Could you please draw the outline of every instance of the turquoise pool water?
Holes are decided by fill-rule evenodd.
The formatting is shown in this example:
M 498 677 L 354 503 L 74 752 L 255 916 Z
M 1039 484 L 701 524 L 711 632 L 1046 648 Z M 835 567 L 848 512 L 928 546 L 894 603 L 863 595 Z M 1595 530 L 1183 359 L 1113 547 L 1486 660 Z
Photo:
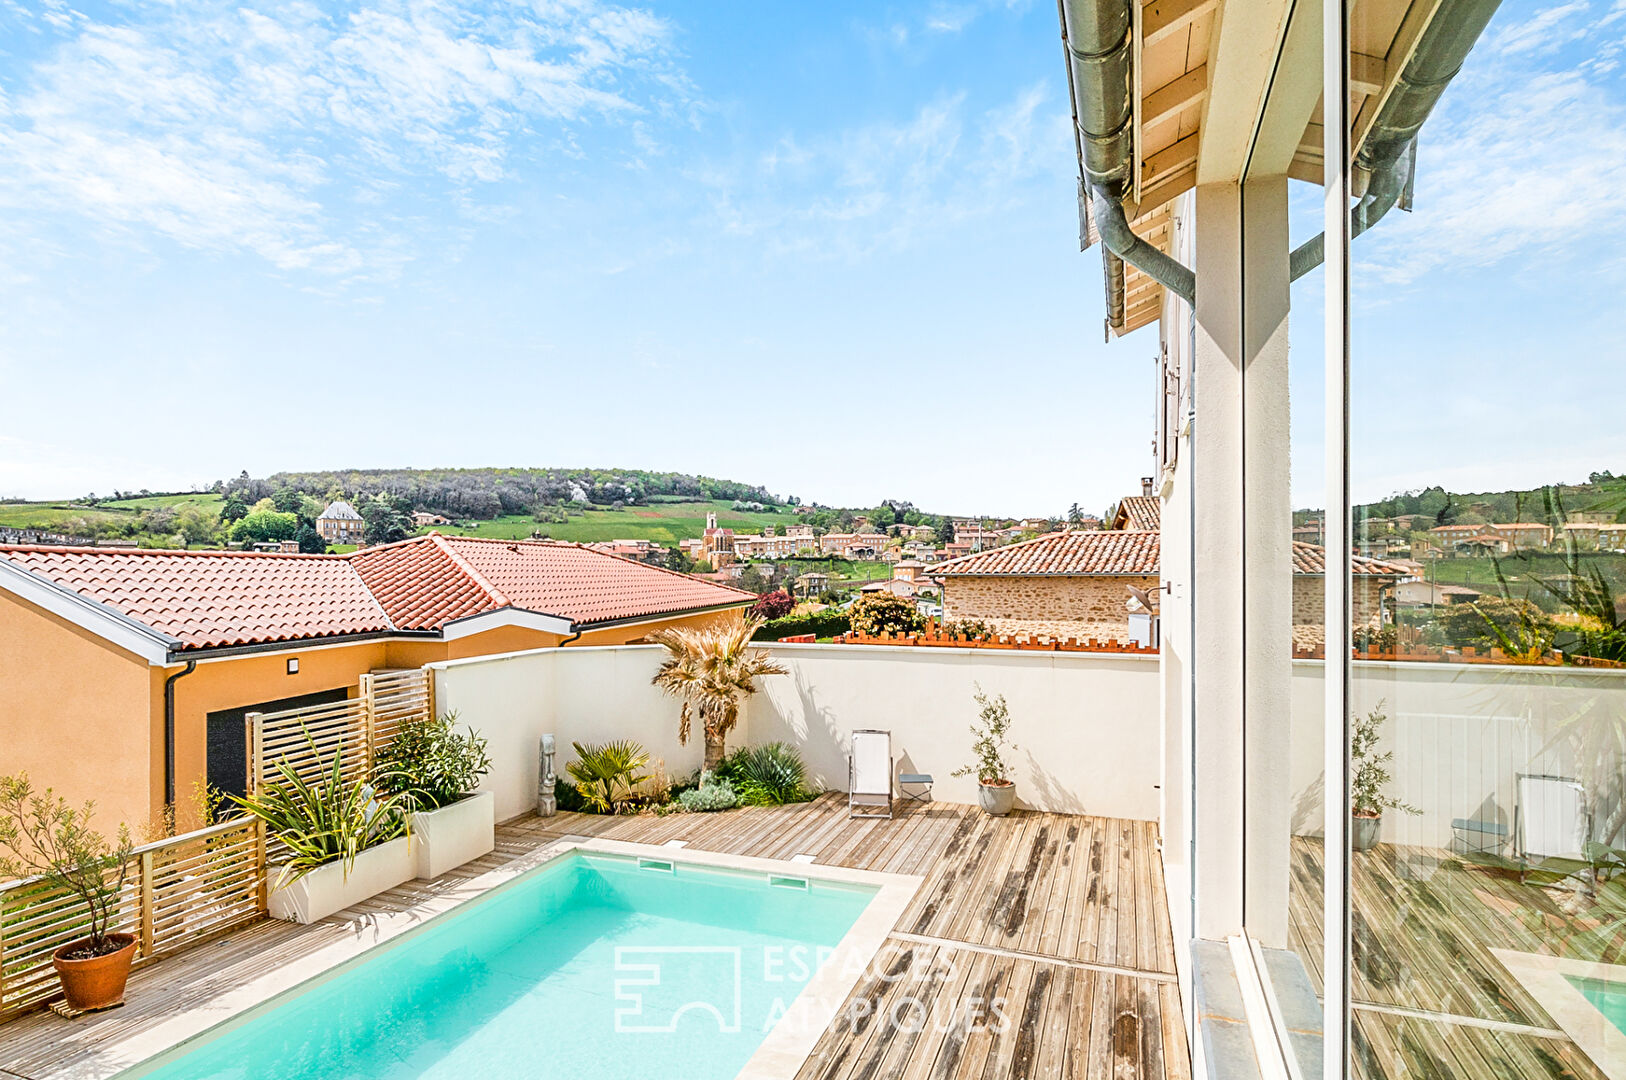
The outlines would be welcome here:
M 820 952 L 836 945 L 875 893 L 871 888 L 819 882 L 774 884 L 763 875 L 695 868 L 676 862 L 644 869 L 636 859 L 577 852 L 554 861 L 486 898 L 435 919 L 330 979 L 294 995 L 146 1075 L 163 1080 L 365 1078 L 624 1080 L 633 1076 L 718 1080 L 734 1077 L 808 979 Z
M 1626 1034 L 1626 984 L 1602 979 L 1566 975 L 1565 978 L 1619 1030 Z

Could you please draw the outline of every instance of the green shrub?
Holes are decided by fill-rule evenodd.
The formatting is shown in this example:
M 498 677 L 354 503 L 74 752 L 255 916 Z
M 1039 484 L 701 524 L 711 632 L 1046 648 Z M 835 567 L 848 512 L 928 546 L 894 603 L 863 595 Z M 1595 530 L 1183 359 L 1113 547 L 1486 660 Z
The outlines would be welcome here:
M 726 810 L 738 805 L 739 799 L 729 781 L 717 777 L 710 773 L 702 773 L 699 786 L 685 791 L 678 795 L 677 800 L 686 812 L 706 812 Z
M 600 745 L 572 743 L 579 759 L 570 763 L 567 769 L 588 809 L 600 813 L 617 813 L 620 805 L 634 798 L 633 789 L 648 778 L 640 771 L 648 761 L 648 756 L 642 745 L 630 740 L 621 740 Z
M 413 810 L 431 810 L 448 805 L 474 790 L 480 777 L 489 772 L 491 763 L 486 750 L 487 742 L 471 729 L 465 734 L 457 733 L 455 713 L 405 724 L 379 756 L 375 771 L 375 783 L 382 792 L 402 795 Z
M 882 633 L 905 634 L 921 631 L 925 620 L 912 602 L 887 592 L 878 592 L 860 597 L 849 610 L 852 630 L 866 636 L 877 636 Z
M 268 831 L 284 842 L 293 853 L 276 884 L 280 887 L 329 862 L 342 861 L 346 878 L 359 852 L 407 834 L 407 801 L 402 794 L 379 796 L 362 780 L 346 781 L 342 773 L 342 755 L 334 754 L 330 771 L 318 784 L 306 783 L 286 760 L 277 762 L 277 777 L 251 796 L 229 795 L 231 800 L 265 822 Z M 312 755 L 320 753 L 308 732 L 304 735 Z
M 128 828 L 121 825 L 112 843 L 88 825 L 95 810 L 91 802 L 77 810 L 47 788 L 43 793 L 36 793 L 26 775 L 0 776 L 0 879 L 42 876 L 41 887 L 70 893 L 79 901 L 80 911 L 60 928 L 77 934 L 82 927 L 88 944 L 69 958 L 86 959 L 115 951 L 122 946 L 107 936 L 116 930 L 122 893 L 130 869 L 132 842 Z
M 944 636 L 957 638 L 963 636 L 970 640 L 981 640 L 994 638 L 995 633 L 992 627 L 984 621 L 975 619 L 965 619 L 961 620 L 950 620 L 941 624 L 939 632 Z
M 718 774 L 733 785 L 742 805 L 778 805 L 786 803 L 806 801 L 814 796 L 807 790 L 805 765 L 796 750 L 781 741 L 738 750 L 719 765 Z
M 791 615 L 767 621 L 754 635 L 753 641 L 776 641 L 786 637 L 812 634 L 820 638 L 837 636 L 847 633 L 851 628 L 849 616 L 845 611 L 830 609 Z
M 573 782 L 563 777 L 557 777 L 555 787 L 555 799 L 559 810 L 569 812 L 584 812 L 588 805 Z

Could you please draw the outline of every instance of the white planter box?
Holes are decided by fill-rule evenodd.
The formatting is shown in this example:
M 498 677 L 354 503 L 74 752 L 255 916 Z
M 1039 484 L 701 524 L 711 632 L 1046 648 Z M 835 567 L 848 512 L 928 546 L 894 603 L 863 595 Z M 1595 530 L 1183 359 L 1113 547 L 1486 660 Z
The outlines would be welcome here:
M 342 860 L 325 864 L 280 889 L 277 885 L 282 867 L 275 864 L 268 867 L 269 913 L 273 917 L 302 924 L 316 921 L 410 880 L 414 876 L 416 853 L 406 836 L 362 851 L 351 865 L 346 877 Z
M 409 815 L 409 826 L 415 851 L 416 877 L 427 880 L 438 877 L 450 870 L 494 851 L 494 795 L 490 792 L 480 792 L 433 811 Z

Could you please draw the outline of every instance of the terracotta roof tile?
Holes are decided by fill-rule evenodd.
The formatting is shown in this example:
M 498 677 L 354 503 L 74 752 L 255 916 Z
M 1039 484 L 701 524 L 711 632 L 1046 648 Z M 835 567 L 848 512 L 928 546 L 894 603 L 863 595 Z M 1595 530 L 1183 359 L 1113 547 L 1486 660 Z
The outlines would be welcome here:
M 340 556 L 206 551 L 0 547 L 1 559 L 178 639 L 184 648 L 210 648 L 379 632 L 437 630 L 453 619 L 514 606 L 587 624 L 738 604 L 754 599 L 753 594 L 576 545 L 552 542 L 502 541 L 431 535 Z
M 0 558 L 180 640 L 186 648 L 204 648 L 385 631 L 391 628 L 386 615 L 350 562 L 338 556 L 122 549 L 0 548 Z
M 506 600 L 491 591 L 444 546 L 437 535 L 357 551 L 348 557 L 394 624 L 401 629 L 435 629 L 454 619 L 509 605 Z
M 938 564 L 931 571 L 938 576 L 1155 576 L 1159 574 L 1159 534 L 1154 532 L 1121 530 L 1060 532 Z M 1294 574 L 1325 574 L 1324 548 L 1295 540 L 1291 545 Z M 1403 567 L 1359 555 L 1352 555 L 1355 574 L 1379 576 L 1410 576 Z
M 1120 500 L 1114 522 L 1114 527 L 1127 531 L 1157 531 L 1160 527 L 1161 502 L 1157 496 L 1127 496 Z M 1117 525 L 1119 521 L 1123 522 L 1122 526 Z
M 1158 575 L 1160 536 L 1156 531 L 1113 531 L 1075 530 L 1049 534 L 1028 541 L 996 548 L 938 564 L 932 574 L 942 576 L 1019 576 Z
M 444 543 L 518 607 L 565 616 L 578 623 L 594 623 L 756 600 L 753 594 L 575 544 L 553 542 L 511 541 L 466 537 L 443 537 Z
M 1325 549 L 1321 546 L 1297 541 L 1292 543 L 1294 574 L 1325 575 Z M 1379 560 L 1360 555 L 1352 554 L 1352 570 L 1358 576 L 1387 576 L 1406 577 L 1412 575 L 1405 568 Z

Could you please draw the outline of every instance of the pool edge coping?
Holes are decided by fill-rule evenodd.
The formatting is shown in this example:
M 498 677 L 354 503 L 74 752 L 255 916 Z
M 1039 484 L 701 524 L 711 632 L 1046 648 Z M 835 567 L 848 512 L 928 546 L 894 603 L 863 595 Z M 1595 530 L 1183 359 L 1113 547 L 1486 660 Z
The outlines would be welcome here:
M 1626 984 L 1626 967 L 1563 957 L 1493 948 L 1491 953 L 1550 1016 L 1555 1026 L 1567 1036 L 1608 1080 L 1626 1080 L 1626 1035 L 1569 981 L 1567 976 L 1602 979 Z
M 566 835 L 396 912 L 346 914 L 347 909 L 309 926 L 339 920 L 350 924 L 351 934 L 138 1032 L 93 1050 L 78 1061 L 42 1075 L 40 1080 L 135 1080 L 173 1061 L 199 1041 L 222 1035 L 278 1005 L 278 999 L 303 987 L 315 988 L 378 949 L 425 926 L 434 919 L 481 898 L 556 859 L 573 852 L 659 859 L 667 862 L 875 887 L 876 893 L 836 947 L 836 956 L 816 971 L 734 1080 L 792 1080 L 884 942 L 924 881 L 922 877 L 828 865 Z M 873 942 L 860 965 L 850 961 L 867 942 Z

